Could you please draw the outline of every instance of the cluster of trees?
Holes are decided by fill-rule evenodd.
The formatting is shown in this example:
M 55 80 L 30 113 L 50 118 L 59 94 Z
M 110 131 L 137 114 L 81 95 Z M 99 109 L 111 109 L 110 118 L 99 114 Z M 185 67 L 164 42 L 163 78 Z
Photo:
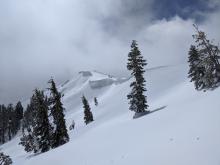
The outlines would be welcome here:
M 15 136 L 18 131 L 19 129 L 20 131 L 21 123 L 21 122 L 23 118 L 23 108 L 21 102 L 19 101 L 15 107 L 11 104 L 7 105 L 9 106 L 1 105 L 0 106 L 0 144 L 2 144 L 8 141 L 9 140 L 11 140 L 13 136 Z
M 188 76 L 191 80 L 191 82 L 194 82 L 195 88 L 197 90 L 204 90 L 204 91 L 208 90 L 212 90 L 220 86 L 220 66 L 219 61 L 220 57 L 219 55 L 220 51 L 218 46 L 214 45 L 210 40 L 208 40 L 206 35 L 203 31 L 199 30 L 197 26 L 195 24 L 194 26 L 196 30 L 196 34 L 192 36 L 195 40 L 195 44 L 197 45 L 191 45 L 189 52 L 189 56 L 188 59 L 190 70 L 189 68 Z
M 57 89 L 56 85 L 53 79 L 49 80 L 50 85 L 50 89 L 49 87 L 50 95 L 46 96 L 42 90 L 35 89 L 34 93 L 26 110 L 24 114 L 23 127 L 23 135 L 19 144 L 21 144 L 27 152 L 42 153 L 54 148 L 58 147 L 68 142 L 69 138 L 64 117 L 64 109 L 63 105 L 61 101 L 61 93 Z

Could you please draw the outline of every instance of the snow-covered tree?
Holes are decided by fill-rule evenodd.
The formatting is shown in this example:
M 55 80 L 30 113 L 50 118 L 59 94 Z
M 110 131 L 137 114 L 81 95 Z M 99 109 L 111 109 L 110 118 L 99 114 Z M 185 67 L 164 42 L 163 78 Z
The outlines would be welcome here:
M 87 100 L 84 95 L 82 98 L 82 100 L 84 111 L 84 120 L 85 124 L 89 124 L 90 122 L 94 121 L 92 111 L 91 113 L 91 109 Z
M 216 87 L 220 86 L 220 66 L 219 62 L 220 56 L 220 52 L 219 47 L 215 45 L 209 40 L 208 40 L 206 35 L 203 31 L 199 30 L 197 26 L 195 24 L 194 26 L 196 30 L 196 34 L 192 37 L 194 38 L 196 43 L 196 47 L 198 51 L 201 62 L 200 64 L 203 68 L 204 66 L 204 74 L 201 79 L 202 82 L 204 83 L 202 88 L 200 89 L 206 90 L 211 89 L 211 90 L 216 88 Z
M 130 72 L 131 70 L 131 74 L 134 78 L 134 80 L 130 85 L 130 86 L 132 89 L 130 93 L 129 93 L 127 97 L 130 101 L 129 103 L 130 105 L 130 110 L 135 112 L 138 113 L 147 112 L 147 108 L 148 108 L 146 96 L 145 97 L 144 93 L 146 90 L 145 86 L 145 82 L 146 82 L 143 75 L 145 71 L 144 68 L 147 64 L 140 52 L 136 41 L 134 40 L 133 39 L 131 46 L 131 50 L 128 55 L 128 59 L 127 68 Z
M 5 153 L 0 152 L 0 165 L 11 165 L 13 163 L 11 158 L 7 155 L 3 154 Z
M 33 131 L 29 128 L 27 128 L 27 135 L 24 131 L 23 134 L 23 135 L 20 139 L 19 145 L 22 145 L 23 146 L 25 151 L 28 152 L 32 152 L 32 151 L 36 153 L 37 152 L 38 152 L 37 144 L 35 139 L 34 136 Z
M 32 151 L 36 153 L 39 152 L 44 152 L 48 151 L 51 147 L 51 140 L 52 128 L 49 122 L 48 115 L 48 105 L 45 98 L 43 91 L 38 90 L 36 89 L 34 94 L 31 99 L 31 102 L 28 109 L 33 121 L 28 123 L 32 124 L 27 127 L 26 126 L 27 131 L 23 131 L 23 136 L 20 140 L 22 141 L 19 144 L 23 145 L 25 147 L 25 151 L 30 152 Z M 25 120 L 23 121 L 27 121 L 30 119 L 26 119 L 26 115 L 24 118 Z
M 52 147 L 55 148 L 68 142 L 69 140 L 69 138 L 66 126 L 64 115 L 64 109 L 63 105 L 61 101 L 61 93 L 59 92 L 58 91 L 55 83 L 53 79 L 52 79 L 48 82 L 52 85 L 51 86 L 49 89 L 51 93 L 51 97 L 49 98 L 51 115 L 52 115 L 53 119 L 53 121 L 55 129 L 53 134 L 52 143 Z
M 48 106 L 45 100 L 45 97 L 43 91 L 40 91 L 36 89 L 35 92 L 37 106 L 36 123 L 36 124 L 33 131 L 34 131 L 34 135 L 36 138 L 38 144 L 38 148 L 39 152 L 45 152 L 49 150 L 51 146 L 50 142 L 51 140 L 51 130 L 52 132 L 51 126 L 48 119 Z

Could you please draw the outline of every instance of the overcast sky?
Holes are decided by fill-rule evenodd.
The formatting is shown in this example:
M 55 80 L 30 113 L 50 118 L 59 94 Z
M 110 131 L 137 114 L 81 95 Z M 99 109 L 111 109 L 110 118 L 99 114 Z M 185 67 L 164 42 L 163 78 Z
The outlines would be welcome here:
M 192 35 L 194 31 L 192 24 L 196 22 L 202 30 L 206 31 L 210 38 L 214 38 L 217 44 L 220 40 L 220 21 L 219 0 L 123 0 L 0 0 L 0 103 L 16 102 L 18 100 L 24 100 L 29 97 L 35 87 L 43 88 L 47 86 L 47 82 L 52 75 L 59 83 L 75 76 L 78 71 L 83 70 L 98 70 L 115 75 L 124 76 L 128 75 L 126 69 L 127 55 L 130 49 L 131 40 L 135 39 L 138 41 L 140 49 L 148 62 L 148 67 L 152 67 L 164 65 L 178 65 L 187 61 L 187 52 L 192 41 Z

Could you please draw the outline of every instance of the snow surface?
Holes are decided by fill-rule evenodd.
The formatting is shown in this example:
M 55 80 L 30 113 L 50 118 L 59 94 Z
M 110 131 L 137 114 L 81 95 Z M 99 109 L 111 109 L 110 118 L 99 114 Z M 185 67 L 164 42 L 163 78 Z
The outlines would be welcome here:
M 220 103 L 219 98 L 220 88 L 214 91 L 204 92 L 197 92 L 187 78 L 187 65 L 180 65 L 176 66 L 167 66 L 150 69 L 146 72 L 148 102 L 152 113 L 141 117 L 137 119 L 133 119 L 134 113 L 128 110 L 128 103 L 126 96 L 130 90 L 129 85 L 132 79 L 121 78 L 120 79 L 97 72 L 82 72 L 75 78 L 58 87 L 64 93 L 63 102 L 66 109 L 66 118 L 68 129 L 74 119 L 76 124 L 75 129 L 69 132 L 70 138 L 70 142 L 58 148 L 43 154 L 36 155 L 25 152 L 22 146 L 18 146 L 19 140 L 19 135 L 9 142 L 0 146 L 0 150 L 11 156 L 15 165 L 115 165 L 220 165 Z M 81 95 L 85 95 L 89 100 L 95 121 L 86 126 L 83 121 L 83 111 L 81 101 Z M 96 107 L 93 100 L 94 96 L 98 98 L 99 105 Z

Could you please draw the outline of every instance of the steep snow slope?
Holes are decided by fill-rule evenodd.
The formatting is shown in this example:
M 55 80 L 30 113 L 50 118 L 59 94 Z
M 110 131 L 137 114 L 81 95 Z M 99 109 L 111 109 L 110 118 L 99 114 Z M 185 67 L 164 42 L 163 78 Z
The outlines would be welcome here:
M 210 92 L 196 92 L 193 86 L 186 77 L 187 68 L 184 64 L 177 66 L 166 66 L 147 70 L 146 74 L 147 86 L 148 90 L 147 93 L 150 109 L 153 113 L 134 120 L 132 119 L 133 113 L 129 111 L 126 96 L 130 92 L 129 85 L 132 80 L 119 79 L 96 72 L 81 72 L 77 78 L 69 81 L 59 88 L 64 94 L 63 101 L 66 108 L 66 116 L 68 127 L 73 119 L 76 121 L 76 128 L 69 132 L 71 140 L 67 144 L 43 154 L 37 155 L 33 155 L 25 153 L 22 147 L 17 145 L 19 141 L 18 137 L 4 145 L 0 146 L 1 149 L 12 157 L 15 165 L 51 165 L 61 165 L 59 164 L 70 165 L 74 164 L 81 165 L 135 165 L 144 165 L 148 164 L 153 165 L 220 165 L 220 108 L 219 95 L 220 89 Z M 94 115 L 95 121 L 87 126 L 83 123 L 83 111 L 80 98 L 84 94 L 90 101 L 91 107 Z M 94 96 L 98 97 L 99 104 L 98 108 L 94 105 L 93 100 Z

